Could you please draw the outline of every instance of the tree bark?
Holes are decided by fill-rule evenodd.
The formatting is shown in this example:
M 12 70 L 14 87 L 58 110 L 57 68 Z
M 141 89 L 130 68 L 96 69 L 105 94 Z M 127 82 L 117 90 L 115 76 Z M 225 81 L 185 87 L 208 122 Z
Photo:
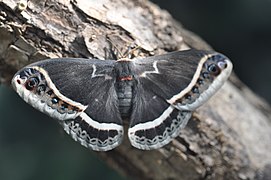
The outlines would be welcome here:
M 171 51 L 193 48 L 200 49 L 210 49 L 211 47 L 196 35 L 186 30 L 167 13 L 148 1 L 144 0 L 127 1 L 123 0 L 106 0 L 92 1 L 76 0 L 67 1 L 57 0 L 18 2 L 14 0 L 1 0 L 0 5 L 0 83 L 8 84 L 16 71 L 28 64 L 42 59 L 58 57 L 80 57 L 106 59 L 114 57 L 116 49 L 122 53 L 132 46 L 139 46 L 141 50 L 134 53 L 139 56 L 147 56 L 161 54 Z M 142 151 L 132 147 L 127 139 L 117 148 L 109 152 L 100 152 L 96 154 L 102 157 L 111 166 L 126 176 L 136 179 L 264 179 L 271 178 L 268 172 L 271 170 L 271 111 L 270 106 L 252 92 L 233 75 L 228 83 L 203 106 L 195 111 L 187 127 L 183 129 L 180 135 L 168 145 L 158 150 Z

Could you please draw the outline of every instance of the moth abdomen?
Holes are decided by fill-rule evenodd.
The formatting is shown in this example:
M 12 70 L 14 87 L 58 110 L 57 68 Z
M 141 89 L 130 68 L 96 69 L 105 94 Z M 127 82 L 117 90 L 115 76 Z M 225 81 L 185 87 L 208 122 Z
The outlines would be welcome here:
M 124 80 L 126 81 L 121 80 L 117 81 L 115 86 L 117 94 L 118 99 L 118 103 L 119 111 L 121 115 L 121 117 L 125 119 L 125 118 L 129 118 L 131 114 L 133 98 L 134 85 L 134 81 L 129 79 L 130 80 Z

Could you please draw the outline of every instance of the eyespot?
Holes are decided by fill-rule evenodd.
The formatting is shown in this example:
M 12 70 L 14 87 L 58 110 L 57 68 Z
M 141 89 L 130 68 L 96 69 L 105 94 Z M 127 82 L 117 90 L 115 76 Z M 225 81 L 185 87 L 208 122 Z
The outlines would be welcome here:
M 198 94 L 199 92 L 199 91 L 198 87 L 194 86 L 192 89 L 192 92 Z
M 52 90 L 48 90 L 46 93 L 50 96 L 54 93 L 53 92 Z
M 226 69 L 227 67 L 227 63 L 224 61 L 220 61 L 217 63 L 219 68 L 222 69 Z
M 30 78 L 26 81 L 25 86 L 27 90 L 33 90 L 39 83 L 39 79 L 36 77 L 32 77 Z
M 210 64 L 208 67 L 208 71 L 213 75 L 218 75 L 220 73 L 220 69 L 217 65 L 213 63 L 214 64 Z
M 54 104 L 56 104 L 60 101 L 59 100 L 57 97 L 53 97 L 55 98 L 52 98 L 51 102 Z
M 204 72 L 201 74 L 204 79 L 209 79 L 210 77 L 210 76 L 208 72 Z
M 67 109 L 68 107 L 68 105 L 64 103 L 61 105 L 61 110 L 63 110 L 63 111 Z
M 44 92 L 45 92 L 46 88 L 46 85 L 42 84 L 38 86 L 37 89 L 38 94 L 40 94 Z
M 217 61 L 215 62 L 222 61 L 223 61 L 227 58 L 225 56 L 219 53 L 218 54 L 214 54 L 211 58 L 211 59 Z
M 198 79 L 197 82 L 200 86 L 201 85 L 205 82 L 201 79 Z
M 190 101 L 192 98 L 192 96 L 188 94 L 184 96 L 186 97 L 185 98 Z

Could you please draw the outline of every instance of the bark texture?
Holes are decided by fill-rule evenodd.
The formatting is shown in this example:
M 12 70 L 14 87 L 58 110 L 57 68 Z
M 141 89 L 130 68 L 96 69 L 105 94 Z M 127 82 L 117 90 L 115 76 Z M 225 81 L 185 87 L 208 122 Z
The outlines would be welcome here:
M 171 51 L 182 50 L 189 48 L 204 49 L 210 49 L 210 46 L 194 34 L 186 30 L 167 13 L 148 1 L 144 0 L 127 1 L 123 0 L 73 0 L 69 1 L 61 0 L 49 0 L 45 1 L 35 0 L 28 1 L 2 0 L 0 4 L 0 83 L 9 83 L 14 73 L 19 69 L 28 64 L 45 58 L 64 57 L 80 57 L 105 59 L 114 57 L 117 48 L 123 54 L 130 46 L 139 46 L 140 50 L 133 53 L 138 56 L 147 56 L 161 54 Z M 271 161 L 271 113 L 270 106 L 254 94 L 233 75 L 230 79 L 216 95 L 209 101 L 195 112 L 187 126 L 173 142 L 161 149 L 150 151 L 143 151 L 132 148 L 126 137 L 121 146 L 109 152 L 103 153 L 97 153 L 111 166 L 126 176 L 136 179 L 262 179 L 270 179 Z

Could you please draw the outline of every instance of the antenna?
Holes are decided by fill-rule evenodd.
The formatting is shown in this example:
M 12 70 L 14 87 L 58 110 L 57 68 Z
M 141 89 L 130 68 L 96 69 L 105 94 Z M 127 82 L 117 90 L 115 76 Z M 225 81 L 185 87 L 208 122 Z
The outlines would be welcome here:
M 115 45 L 114 44 L 109 38 L 110 37 L 105 38 L 109 41 L 107 42 L 110 42 L 111 46 L 114 47 L 114 48 L 117 52 L 117 54 L 114 52 L 117 58 L 118 59 L 122 59 L 126 58 L 130 59 L 134 56 L 132 56 L 134 52 L 140 48 L 141 48 L 140 46 L 136 45 L 136 47 L 133 47 L 132 42 L 128 47 L 127 49 L 123 54 L 120 49 Z

